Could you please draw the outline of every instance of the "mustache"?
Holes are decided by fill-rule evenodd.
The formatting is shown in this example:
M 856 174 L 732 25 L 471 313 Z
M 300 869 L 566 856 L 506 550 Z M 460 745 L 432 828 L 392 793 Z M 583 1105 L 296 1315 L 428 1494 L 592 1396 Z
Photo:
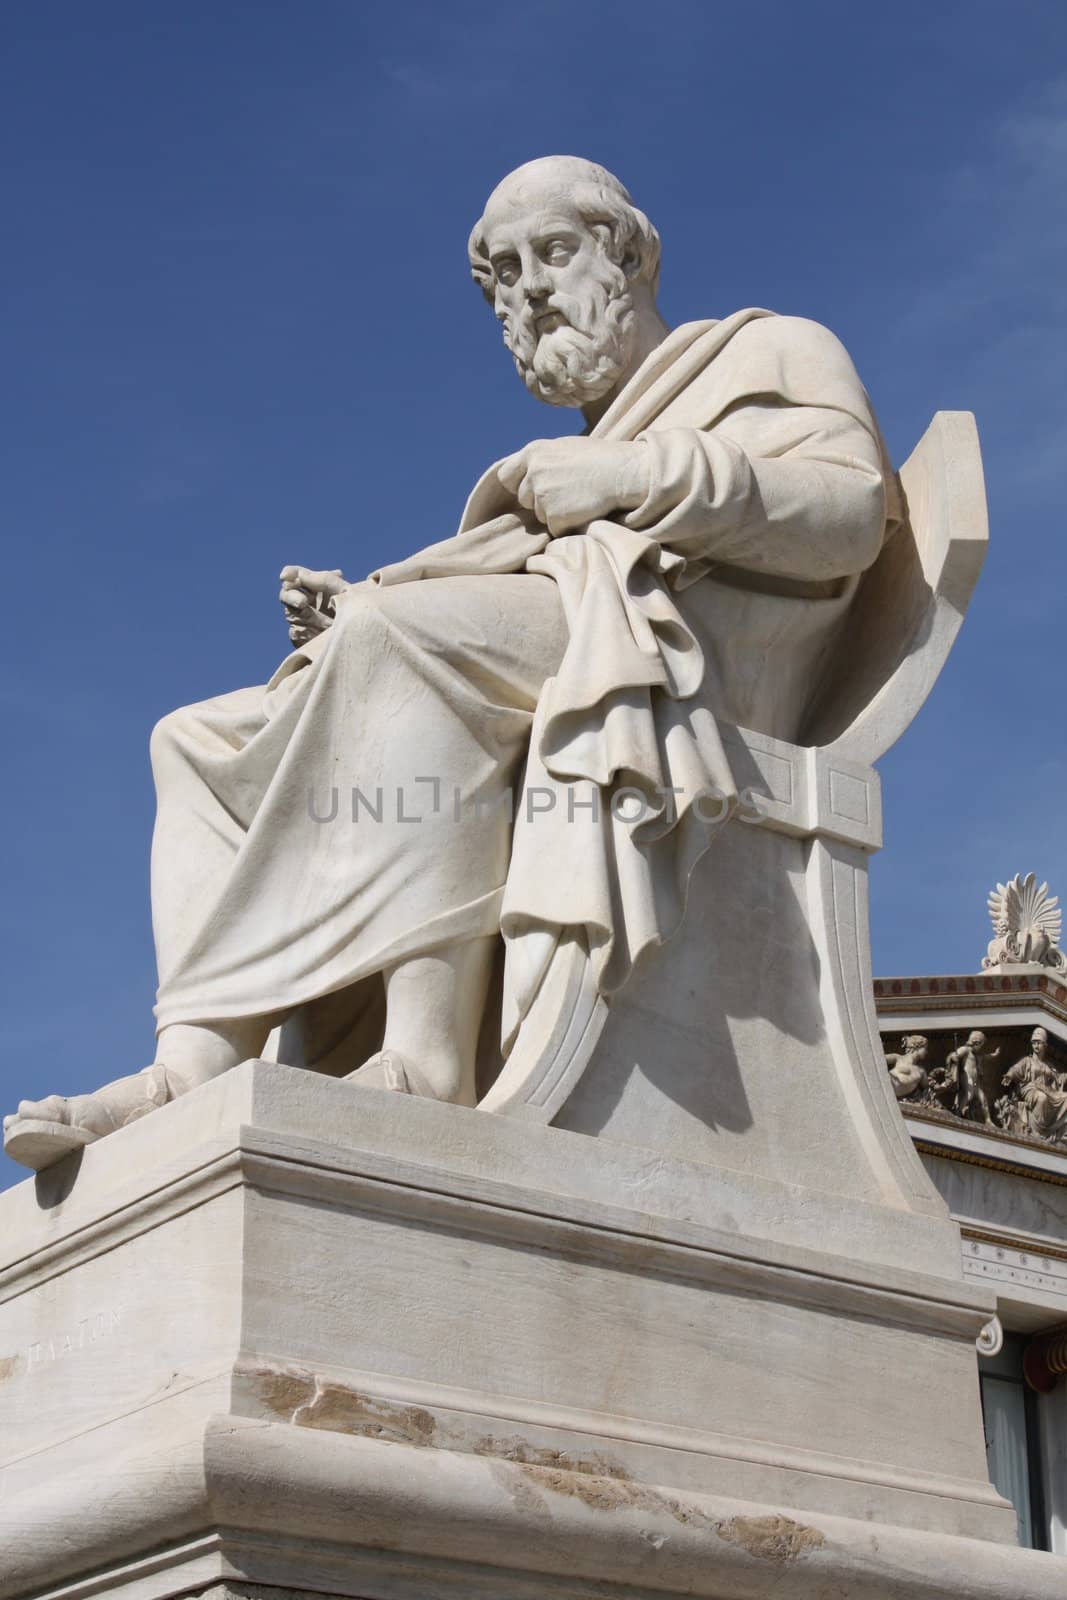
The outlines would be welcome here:
M 518 331 L 527 338 L 536 341 L 546 333 L 561 327 L 581 332 L 590 331 L 583 324 L 588 322 L 588 316 L 583 314 L 584 306 L 571 297 L 554 295 L 550 299 L 535 306 L 526 305 L 518 319 Z M 555 325 L 550 328 L 542 327 L 545 322 L 551 322 Z
M 522 307 L 518 314 L 509 319 L 510 327 L 506 330 L 516 343 L 531 350 L 547 335 L 566 329 L 588 336 L 593 336 L 610 297 L 594 294 L 581 298 L 554 292 L 548 299 L 535 305 L 528 303 Z

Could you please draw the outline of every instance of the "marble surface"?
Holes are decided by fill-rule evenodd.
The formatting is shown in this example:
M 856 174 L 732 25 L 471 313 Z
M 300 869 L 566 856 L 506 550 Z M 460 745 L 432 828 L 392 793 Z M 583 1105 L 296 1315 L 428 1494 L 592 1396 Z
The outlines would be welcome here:
M 989 1295 L 942 1270 L 883 1266 L 776 1239 L 769 1206 L 759 1232 L 715 1227 L 702 1211 L 717 1190 L 739 1206 L 744 1182 L 608 1144 L 547 1128 L 524 1128 L 468 1109 L 336 1083 L 274 1064 L 247 1065 L 114 1135 L 114 1149 L 87 1148 L 77 1177 L 60 1167 L 0 1197 L 0 1301 L 3 1596 L 105 1593 L 157 1600 L 228 1578 L 392 1600 L 424 1592 L 525 1596 L 536 1577 L 548 1593 L 574 1593 L 754 1595 L 787 1570 L 792 1593 L 815 1597 L 844 1584 L 849 1595 L 1049 1598 L 1057 1592 L 1048 1563 L 1011 1547 L 1013 1517 L 986 1481 L 972 1341 L 989 1313 Z M 948 1224 L 910 1221 L 915 1242 Z M 908 1386 L 885 1386 L 886 1371 L 907 1371 Z M 797 1190 L 772 1211 L 804 1210 Z

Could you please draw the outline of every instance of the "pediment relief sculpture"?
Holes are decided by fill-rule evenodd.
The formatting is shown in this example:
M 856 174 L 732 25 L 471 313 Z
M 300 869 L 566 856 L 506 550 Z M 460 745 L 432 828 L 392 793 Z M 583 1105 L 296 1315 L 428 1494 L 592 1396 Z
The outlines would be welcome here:
M 1000 1032 L 992 1044 L 982 1030 L 973 1030 L 961 1041 L 956 1033 L 905 1036 L 898 1052 L 886 1051 L 885 1060 L 896 1095 L 904 1109 L 983 1126 L 985 1131 L 1057 1145 L 1067 1144 L 1067 1050 L 1040 1025 L 1027 1034 L 1017 1028 Z M 1014 1064 L 1002 1071 L 1004 1057 Z M 1025 1054 L 1015 1054 L 1025 1042 Z
M 1007 1132 L 1024 1134 L 1058 1143 L 1067 1142 L 1067 1072 L 1056 1071 L 1049 1056 L 1049 1035 L 1043 1027 L 1037 1027 L 1031 1034 L 1029 1051 L 1004 1074 L 1001 1085 L 1007 1092 L 997 1100 L 993 1110 L 998 1122 Z
M 929 1080 L 926 1065 L 929 1052 L 929 1042 L 926 1036 L 915 1034 L 906 1036 L 902 1039 L 900 1052 L 887 1052 L 886 1061 L 897 1099 L 904 1099 L 921 1095 L 926 1089 Z

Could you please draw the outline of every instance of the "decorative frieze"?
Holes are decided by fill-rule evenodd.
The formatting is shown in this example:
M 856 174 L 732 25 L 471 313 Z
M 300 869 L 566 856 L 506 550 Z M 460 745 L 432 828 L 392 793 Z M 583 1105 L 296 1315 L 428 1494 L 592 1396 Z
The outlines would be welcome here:
M 1067 1016 L 1067 980 L 1060 980 L 1050 971 L 1047 975 L 1029 969 L 1025 972 L 990 971 L 979 974 L 964 974 L 875 978 L 874 985 L 876 1004 L 880 1013 L 911 1010 L 914 1002 L 922 1002 L 924 1009 L 955 1010 L 980 1000 L 983 1007 L 1029 1002 L 1039 997 Z
M 899 1049 L 886 1049 L 886 1064 L 901 1108 L 952 1122 L 975 1124 L 990 1132 L 1067 1148 L 1067 1051 L 1059 1040 L 1052 1041 L 1045 1027 L 1005 1030 L 990 1037 L 982 1029 L 956 1030 L 925 1034 L 883 1035 L 884 1044 L 899 1044 Z

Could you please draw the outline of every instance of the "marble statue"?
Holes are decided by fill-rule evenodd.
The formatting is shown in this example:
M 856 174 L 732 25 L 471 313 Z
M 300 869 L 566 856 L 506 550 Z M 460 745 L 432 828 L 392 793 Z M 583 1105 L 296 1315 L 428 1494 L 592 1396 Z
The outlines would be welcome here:
M 470 1106 L 486 999 L 495 984 L 502 1054 L 509 1052 L 564 939 L 581 941 L 598 995 L 616 995 L 641 955 L 680 926 L 690 872 L 738 805 L 738 787 L 720 733 L 723 723 L 796 742 L 821 671 L 859 585 L 901 517 L 897 486 L 870 403 L 848 355 L 833 334 L 811 322 L 754 308 L 670 329 L 656 308 L 660 237 L 615 176 L 589 161 L 553 156 L 523 165 L 495 188 L 470 238 L 469 260 L 525 386 L 540 401 L 581 411 L 582 434 L 531 443 L 488 468 L 473 490 L 457 534 L 356 582 L 294 565 L 283 569 L 281 595 L 293 648 L 266 685 L 224 694 L 164 717 L 151 738 L 158 811 L 152 854 L 152 903 L 159 972 L 156 1061 L 89 1094 L 24 1102 L 4 1126 L 7 1153 L 37 1169 L 263 1052 L 273 1028 L 301 1012 L 312 1067 L 346 1041 L 348 1077 Z M 971 1085 L 974 1050 L 960 1054 L 961 1084 Z
M 903 1099 L 922 1092 L 926 1088 L 928 1077 L 926 1064 L 929 1048 L 928 1037 L 916 1034 L 903 1037 L 901 1052 L 890 1052 L 886 1054 L 886 1062 L 897 1099 Z
M 960 626 L 988 544 L 980 450 L 970 414 L 938 412 L 895 475 L 850 358 L 823 327 L 756 309 L 668 329 L 656 306 L 659 237 L 615 177 L 588 162 L 558 157 L 522 166 L 495 189 L 470 237 L 469 261 L 533 397 L 582 411 L 581 435 L 524 445 L 479 478 L 456 533 L 361 580 L 288 565 L 280 589 L 292 650 L 269 681 L 167 715 L 151 740 L 159 807 L 151 877 L 159 972 L 157 1060 L 89 1095 L 24 1102 L 4 1130 L 8 1152 L 45 1172 L 0 1194 L 0 1600 L 352 1597 L 752 1597 L 788 1593 L 791 1600 L 1063 1600 L 1055 1558 L 1015 1547 L 1016 1513 L 989 1482 L 974 1347 L 996 1349 L 994 1283 L 961 1273 L 961 1232 L 924 1168 L 893 1091 L 926 1068 L 914 1035 L 891 1077 L 879 1046 L 869 957 L 867 864 L 882 842 L 878 763 L 927 699 Z M 955 1057 L 958 1105 L 981 1116 L 988 1054 L 979 1033 Z M 907 1404 L 887 1391 L 886 1372 L 908 1374 Z
M 1029 1053 L 1014 1064 L 1002 1078 L 1002 1087 L 1009 1092 L 996 1102 L 997 1119 L 1006 1132 L 1029 1135 L 1061 1143 L 1067 1136 L 1067 1075 L 1056 1070 L 1048 1057 L 1048 1032 L 1042 1027 L 1036 1027 L 1031 1034 Z
M 1057 897 L 1048 895 L 1048 882 L 1037 885 L 1035 873 L 1025 875 L 1017 874 L 1006 884 L 998 884 L 988 897 L 988 908 L 995 932 L 982 963 L 984 969 L 1023 964 L 1044 966 L 1060 972 L 1067 970 L 1067 956 L 1059 947 L 1062 919 Z
M 972 1030 L 964 1044 L 947 1055 L 944 1083 L 953 1093 L 952 1111 L 961 1119 L 978 1121 L 992 1126 L 992 1120 L 987 1097 L 981 1081 L 983 1063 L 994 1061 L 999 1055 L 999 1048 L 989 1049 L 985 1034 L 979 1030 Z

